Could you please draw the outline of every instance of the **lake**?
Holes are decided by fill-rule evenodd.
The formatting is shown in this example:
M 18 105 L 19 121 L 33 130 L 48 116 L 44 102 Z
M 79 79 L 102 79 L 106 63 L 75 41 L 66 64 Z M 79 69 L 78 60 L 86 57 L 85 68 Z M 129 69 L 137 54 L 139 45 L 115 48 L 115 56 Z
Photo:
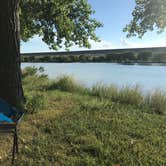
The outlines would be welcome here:
M 114 84 L 120 87 L 128 85 L 130 86 L 139 85 L 144 92 L 146 92 L 151 91 L 155 89 L 166 90 L 166 66 L 157 66 L 133 65 L 124 65 L 112 63 L 22 63 L 22 68 L 24 68 L 28 66 L 33 66 L 38 67 L 42 66 L 45 70 L 45 73 L 48 74 L 49 78 L 53 79 L 60 75 L 72 75 L 74 78 L 89 87 L 97 83 L 105 84 L 107 85 Z

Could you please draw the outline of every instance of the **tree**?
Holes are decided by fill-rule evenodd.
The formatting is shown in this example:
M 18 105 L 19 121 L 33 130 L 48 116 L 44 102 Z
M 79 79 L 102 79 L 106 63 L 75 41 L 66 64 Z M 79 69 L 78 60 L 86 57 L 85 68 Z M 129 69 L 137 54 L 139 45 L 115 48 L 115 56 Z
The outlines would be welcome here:
M 20 58 L 19 31 L 19 20 L 18 9 L 19 5 L 18 0 L 1 0 L 0 5 L 0 57 L 0 97 L 4 99 L 13 105 L 17 105 L 18 101 L 22 101 L 23 99 L 23 92 L 21 82 Z
M 145 51 L 147 52 L 142 52 L 138 53 L 137 58 L 138 61 L 146 62 L 149 61 L 152 56 L 152 52 L 149 52 Z
M 136 0 L 136 6 L 133 12 L 132 13 L 133 18 L 131 22 L 124 28 L 124 31 L 129 33 L 128 34 L 127 37 L 135 36 L 139 36 L 141 38 L 147 31 L 151 31 L 155 30 L 159 33 L 163 32 L 166 26 L 166 0 Z
M 0 97 L 4 99 L 14 106 L 18 105 L 19 103 L 23 101 L 23 93 L 21 81 L 20 56 L 20 39 L 26 41 L 35 35 L 41 36 L 43 41 L 50 46 L 50 48 L 56 49 L 61 48 L 64 44 L 66 48 L 71 47 L 72 44 L 76 44 L 80 46 L 90 47 L 89 39 L 95 40 L 97 41 L 98 39 L 95 34 L 95 29 L 103 25 L 90 17 L 94 12 L 91 7 L 87 2 L 87 0 L 21 0 L 1 0 L 0 5 L 0 71 Z M 20 27 L 20 21 L 21 23 L 21 30 Z

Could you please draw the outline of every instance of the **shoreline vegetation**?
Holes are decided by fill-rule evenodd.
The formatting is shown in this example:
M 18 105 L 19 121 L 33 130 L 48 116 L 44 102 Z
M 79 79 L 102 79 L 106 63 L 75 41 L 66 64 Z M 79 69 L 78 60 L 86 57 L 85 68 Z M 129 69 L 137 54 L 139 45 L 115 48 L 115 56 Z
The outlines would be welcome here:
M 22 62 L 40 62 L 69 63 L 81 62 L 85 63 L 87 62 L 91 62 L 96 63 L 94 62 L 100 63 L 98 62 L 111 63 L 132 64 L 149 64 L 153 63 L 165 65 L 166 63 L 166 56 L 165 51 L 166 53 L 166 48 L 164 47 L 162 48 L 151 48 L 131 49 L 126 49 L 106 50 L 101 50 L 81 51 L 60 52 L 42 53 L 28 53 L 22 54 Z
M 34 83 L 31 88 L 34 86 L 40 90 L 51 91 L 58 90 L 66 92 L 75 93 L 97 97 L 102 100 L 106 99 L 116 103 L 133 106 L 139 109 L 143 109 L 150 113 L 161 114 L 166 114 L 166 92 L 157 89 L 150 93 L 144 94 L 142 93 L 140 88 L 139 85 L 133 86 L 132 87 L 128 86 L 127 85 L 121 88 L 117 87 L 116 85 L 112 85 L 108 86 L 101 83 L 94 84 L 92 87 L 87 87 L 83 84 L 81 82 L 77 82 L 74 78 L 74 77 L 67 75 L 63 75 L 59 76 L 55 79 L 48 79 L 48 77 L 44 72 L 44 68 L 42 67 L 38 68 L 34 67 L 26 67 L 23 71 L 23 83 L 26 81 L 27 83 L 29 82 L 27 81 L 32 82 L 31 80 L 26 80 L 27 79 L 32 79 Z M 36 83 L 34 76 L 37 78 Z M 26 77 L 30 75 L 32 77 Z
M 54 80 L 50 80 L 44 73 L 44 68 L 27 67 L 22 71 L 23 81 L 23 86 L 26 99 L 25 108 L 27 112 L 20 126 L 20 135 L 19 139 L 20 145 L 20 152 L 16 162 L 17 165 L 46 165 L 69 166 L 80 166 L 84 165 L 89 166 L 126 165 L 166 165 L 166 159 L 165 152 L 166 150 L 166 94 L 160 91 L 156 91 L 150 94 L 144 95 L 140 92 L 139 87 L 125 87 L 120 89 L 113 85 L 108 86 L 97 84 L 90 89 L 80 83 L 76 82 L 71 76 L 59 76 Z M 0 140 L 0 154 L 0 164 L 8 165 L 10 160 L 8 155 L 10 152 L 9 142 L 13 141 L 9 138 Z

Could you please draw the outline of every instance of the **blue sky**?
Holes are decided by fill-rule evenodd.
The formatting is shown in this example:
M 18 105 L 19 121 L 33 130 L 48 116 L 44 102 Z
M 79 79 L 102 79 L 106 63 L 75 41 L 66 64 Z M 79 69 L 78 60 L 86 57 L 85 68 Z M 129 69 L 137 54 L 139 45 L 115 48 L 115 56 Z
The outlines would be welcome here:
M 96 18 L 98 20 L 103 23 L 103 27 L 96 30 L 96 33 L 99 37 L 101 41 L 100 43 L 97 43 L 93 41 L 90 41 L 91 45 L 91 49 L 108 49 L 125 48 L 146 47 L 166 46 L 166 32 L 165 32 L 161 34 L 160 35 L 155 32 L 148 32 L 141 40 L 136 37 L 128 39 L 123 31 L 123 29 L 127 23 L 129 23 L 132 17 L 131 13 L 134 8 L 135 4 L 135 0 L 89 0 L 89 4 L 90 3 L 92 7 L 96 12 L 92 17 Z M 47 45 L 43 43 L 39 37 L 35 36 L 34 38 L 25 43 L 21 43 L 21 52 L 43 52 L 54 51 L 49 49 Z M 69 50 L 84 50 L 87 48 L 79 48 L 78 46 L 74 46 Z M 63 49 L 59 50 L 63 52 Z

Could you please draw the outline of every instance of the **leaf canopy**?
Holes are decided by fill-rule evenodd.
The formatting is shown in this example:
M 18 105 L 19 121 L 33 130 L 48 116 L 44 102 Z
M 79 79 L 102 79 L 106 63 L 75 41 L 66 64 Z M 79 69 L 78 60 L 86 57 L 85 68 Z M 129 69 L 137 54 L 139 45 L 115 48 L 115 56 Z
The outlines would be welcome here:
M 95 33 L 96 28 L 100 27 L 103 25 L 97 21 L 93 18 L 90 17 L 94 12 L 91 7 L 86 0 L 20 0 L 20 11 L 21 33 L 21 40 L 26 41 L 31 38 L 35 35 L 41 36 L 43 41 L 51 48 L 55 50 L 61 48 L 64 44 L 66 48 L 67 48 L 75 44 L 81 47 L 90 47 L 89 39 L 97 41 L 99 40 Z
M 157 29 L 158 34 L 159 33 L 163 32 L 166 26 L 166 0 L 136 0 L 136 6 L 132 13 L 133 18 L 131 22 L 124 28 L 124 32 L 128 32 L 128 33 L 127 37 L 136 36 L 140 37 L 140 38 L 148 31 L 152 31 L 156 29 Z

